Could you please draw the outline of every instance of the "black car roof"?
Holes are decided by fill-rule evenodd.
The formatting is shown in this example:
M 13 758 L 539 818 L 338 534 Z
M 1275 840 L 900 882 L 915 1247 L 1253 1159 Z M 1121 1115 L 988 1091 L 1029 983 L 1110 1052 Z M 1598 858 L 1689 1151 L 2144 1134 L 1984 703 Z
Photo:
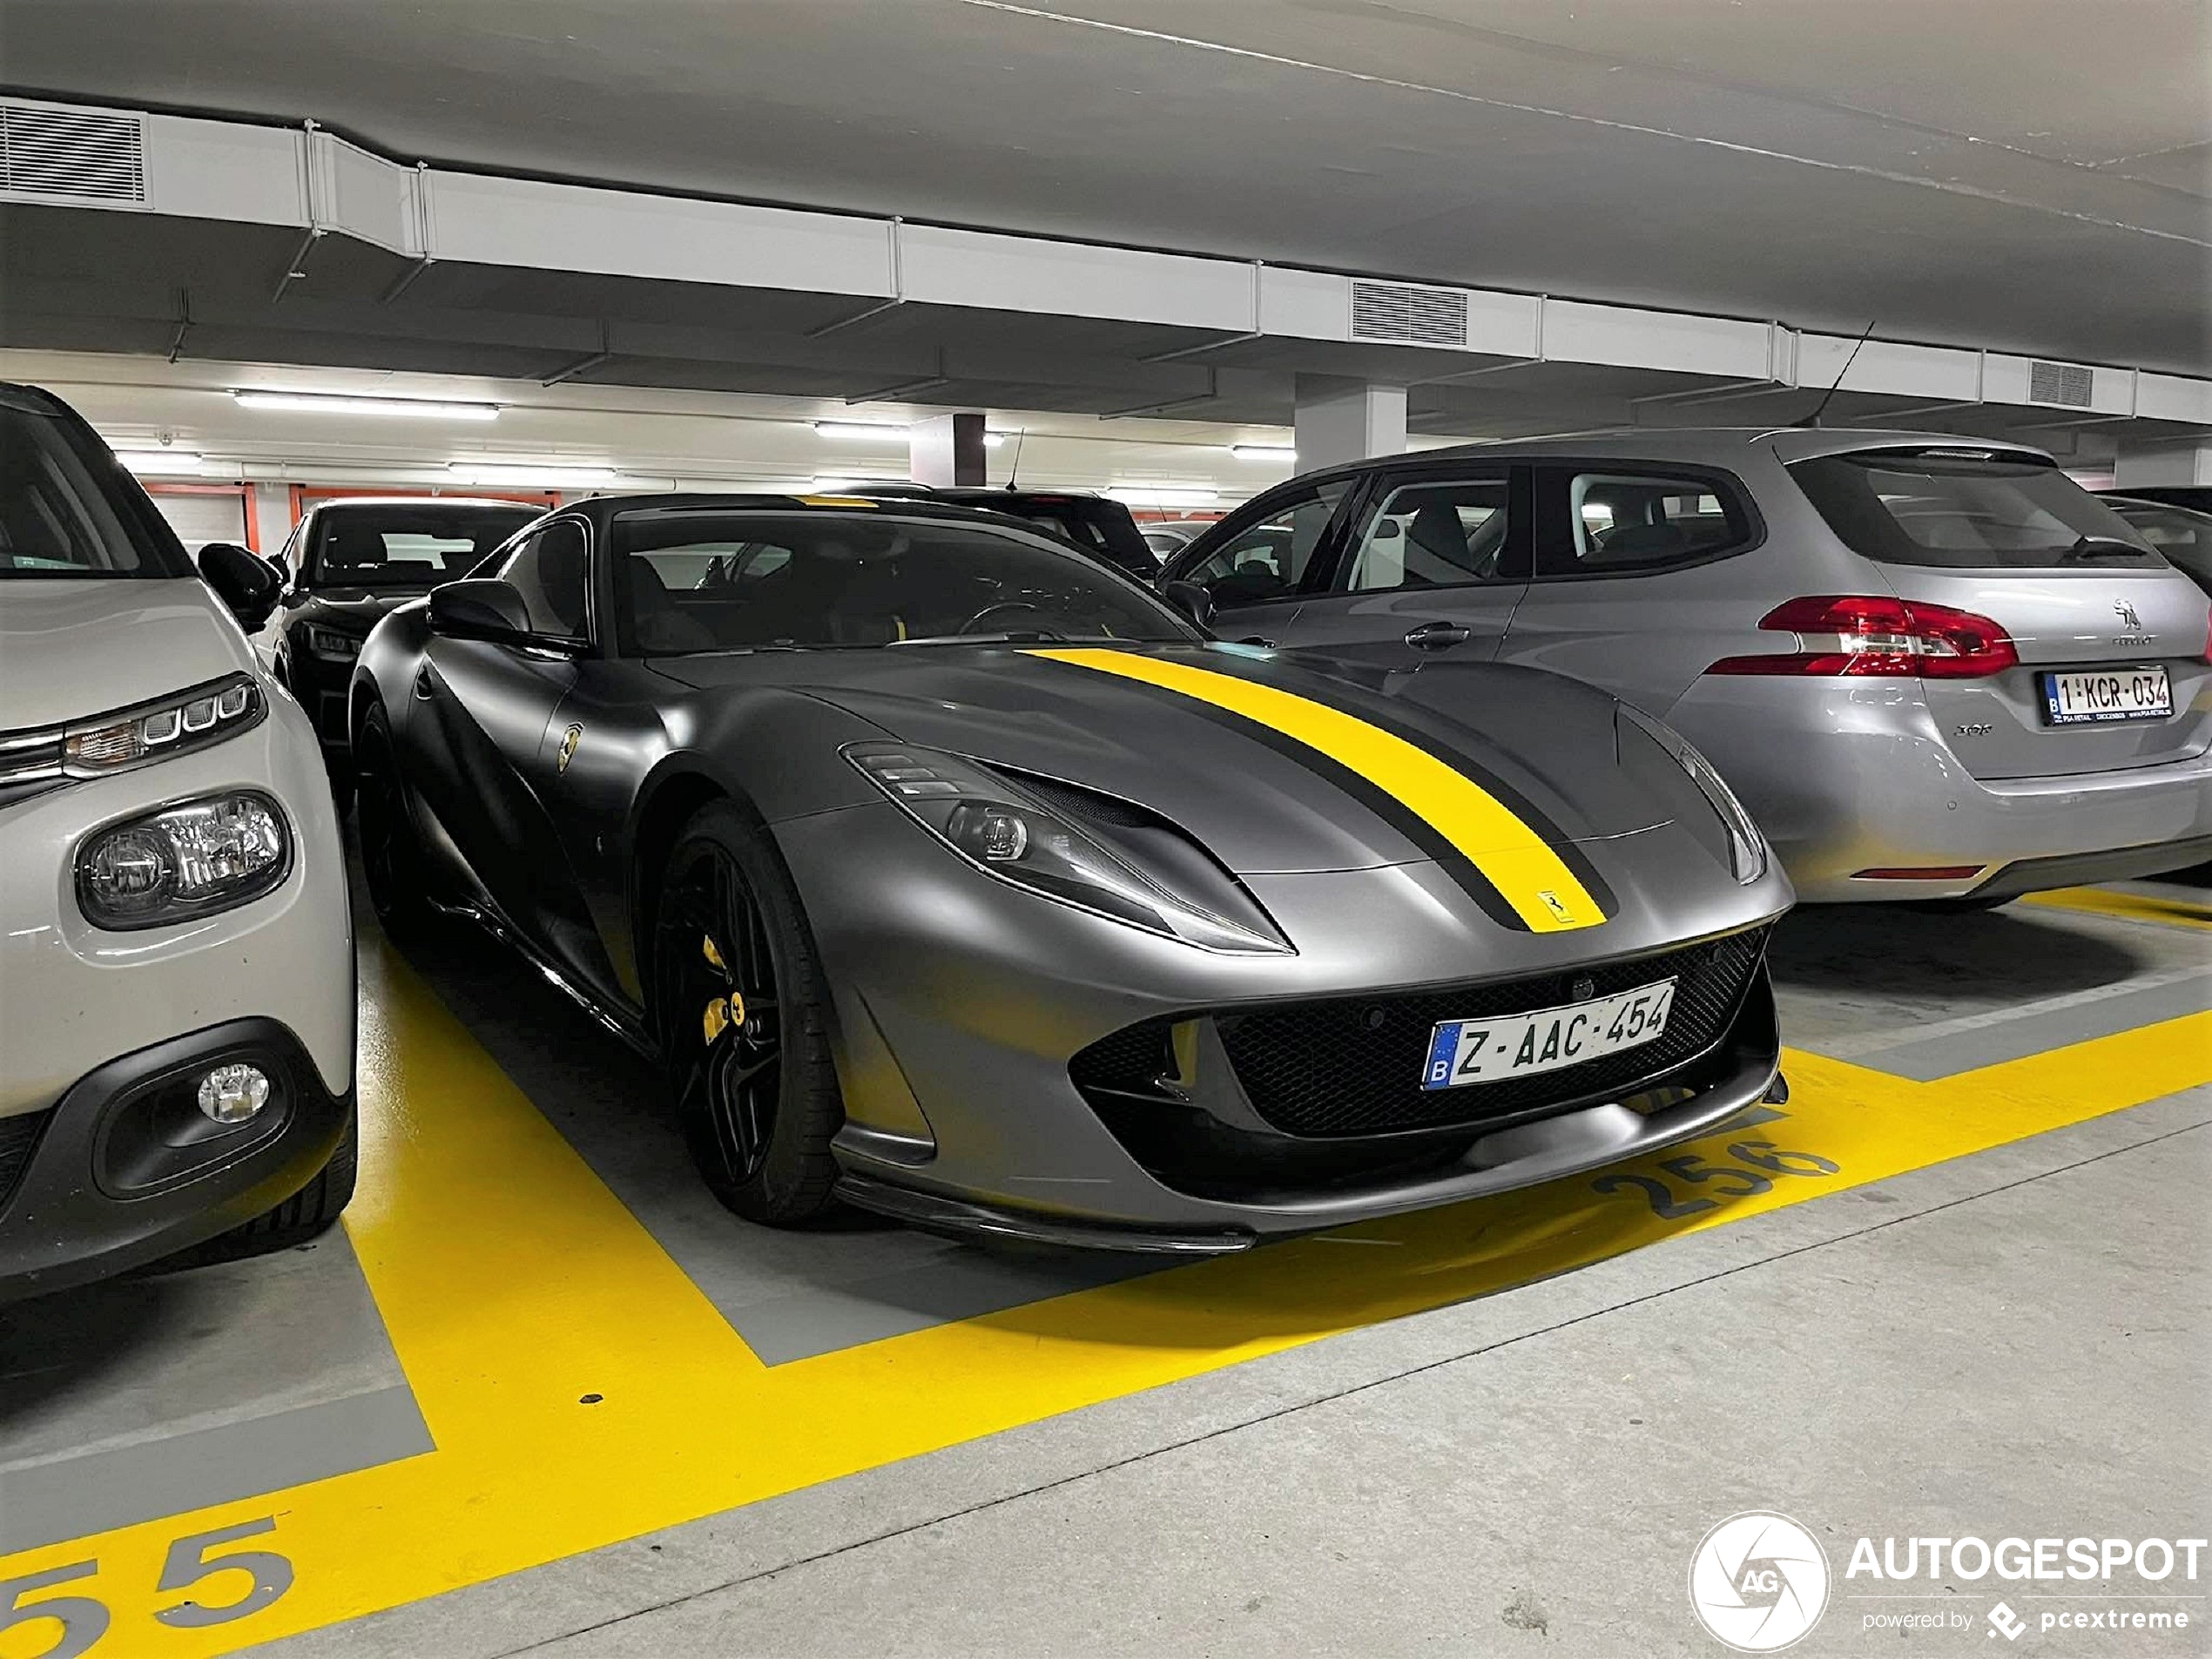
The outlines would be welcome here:
M 597 496 L 564 505 L 557 512 L 583 514 L 601 523 L 619 513 L 716 510 L 818 513 L 829 516 L 927 518 L 957 523 L 973 523 L 980 520 L 1035 536 L 1037 527 L 1022 519 L 934 496 L 872 496 L 827 493 L 787 494 L 710 492 L 661 492 L 650 494 Z

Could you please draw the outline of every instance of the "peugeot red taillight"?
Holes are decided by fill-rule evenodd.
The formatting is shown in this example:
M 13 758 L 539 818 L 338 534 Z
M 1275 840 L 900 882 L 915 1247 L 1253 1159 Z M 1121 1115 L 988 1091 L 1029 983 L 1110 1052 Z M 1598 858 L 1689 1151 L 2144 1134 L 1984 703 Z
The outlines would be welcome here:
M 2018 650 L 2002 626 L 1991 618 L 1952 608 L 1885 597 L 1803 597 L 1785 602 L 1760 620 L 1761 630 L 1797 635 L 1796 651 L 1726 658 L 1708 667 L 1708 674 L 1963 678 L 1990 677 L 2018 664 Z

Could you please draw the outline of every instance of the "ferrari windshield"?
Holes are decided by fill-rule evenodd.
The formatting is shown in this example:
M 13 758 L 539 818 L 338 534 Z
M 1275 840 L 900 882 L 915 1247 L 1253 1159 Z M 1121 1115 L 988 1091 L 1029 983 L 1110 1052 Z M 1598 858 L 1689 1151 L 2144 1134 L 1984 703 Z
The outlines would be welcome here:
M 320 509 L 302 579 L 309 586 L 426 589 L 465 575 L 515 532 L 543 513 L 543 508 L 518 504 L 509 507 L 427 502 L 336 504 Z
M 653 657 L 760 648 L 887 646 L 988 637 L 1184 641 L 1198 637 L 1177 614 L 1136 584 L 1072 550 L 991 525 L 867 513 L 680 509 L 627 512 L 613 519 L 612 539 L 621 649 L 625 656 Z

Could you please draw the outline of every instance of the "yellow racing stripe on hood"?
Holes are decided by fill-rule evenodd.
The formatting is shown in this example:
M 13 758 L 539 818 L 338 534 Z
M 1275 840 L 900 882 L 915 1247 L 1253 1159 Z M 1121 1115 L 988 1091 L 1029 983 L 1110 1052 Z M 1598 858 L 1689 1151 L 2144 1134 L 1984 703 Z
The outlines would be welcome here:
M 1354 773 L 1418 816 L 1471 861 L 1533 933 L 1558 933 L 1596 926 L 1607 920 L 1601 907 L 1554 850 L 1513 811 L 1467 776 L 1403 738 L 1312 698 L 1185 664 L 1104 649 L 1039 649 L 1031 654 L 1151 685 L 1243 717 L 1297 741 Z

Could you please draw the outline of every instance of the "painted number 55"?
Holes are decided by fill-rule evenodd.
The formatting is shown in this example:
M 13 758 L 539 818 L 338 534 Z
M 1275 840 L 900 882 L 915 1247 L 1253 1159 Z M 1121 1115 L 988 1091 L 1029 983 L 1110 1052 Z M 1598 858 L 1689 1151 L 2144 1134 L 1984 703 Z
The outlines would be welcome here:
M 266 1517 L 180 1538 L 170 1545 L 156 1588 L 163 1594 L 187 1589 L 224 1574 L 245 1574 L 249 1581 L 241 1594 L 234 1580 L 216 1588 L 229 1593 L 229 1600 L 201 1601 L 190 1596 L 153 1612 L 155 1620 L 174 1628 L 192 1629 L 231 1622 L 262 1610 L 284 1595 L 294 1583 L 294 1568 L 287 1557 L 270 1550 L 235 1549 L 216 1554 L 221 1546 L 274 1531 L 274 1517 Z M 75 1659 L 91 1650 L 109 1631 L 113 1616 L 105 1602 L 84 1594 L 37 1596 L 37 1592 L 96 1576 L 99 1562 L 87 1560 L 0 1581 L 0 1632 L 40 1620 L 58 1625 L 58 1637 L 32 1659 Z

